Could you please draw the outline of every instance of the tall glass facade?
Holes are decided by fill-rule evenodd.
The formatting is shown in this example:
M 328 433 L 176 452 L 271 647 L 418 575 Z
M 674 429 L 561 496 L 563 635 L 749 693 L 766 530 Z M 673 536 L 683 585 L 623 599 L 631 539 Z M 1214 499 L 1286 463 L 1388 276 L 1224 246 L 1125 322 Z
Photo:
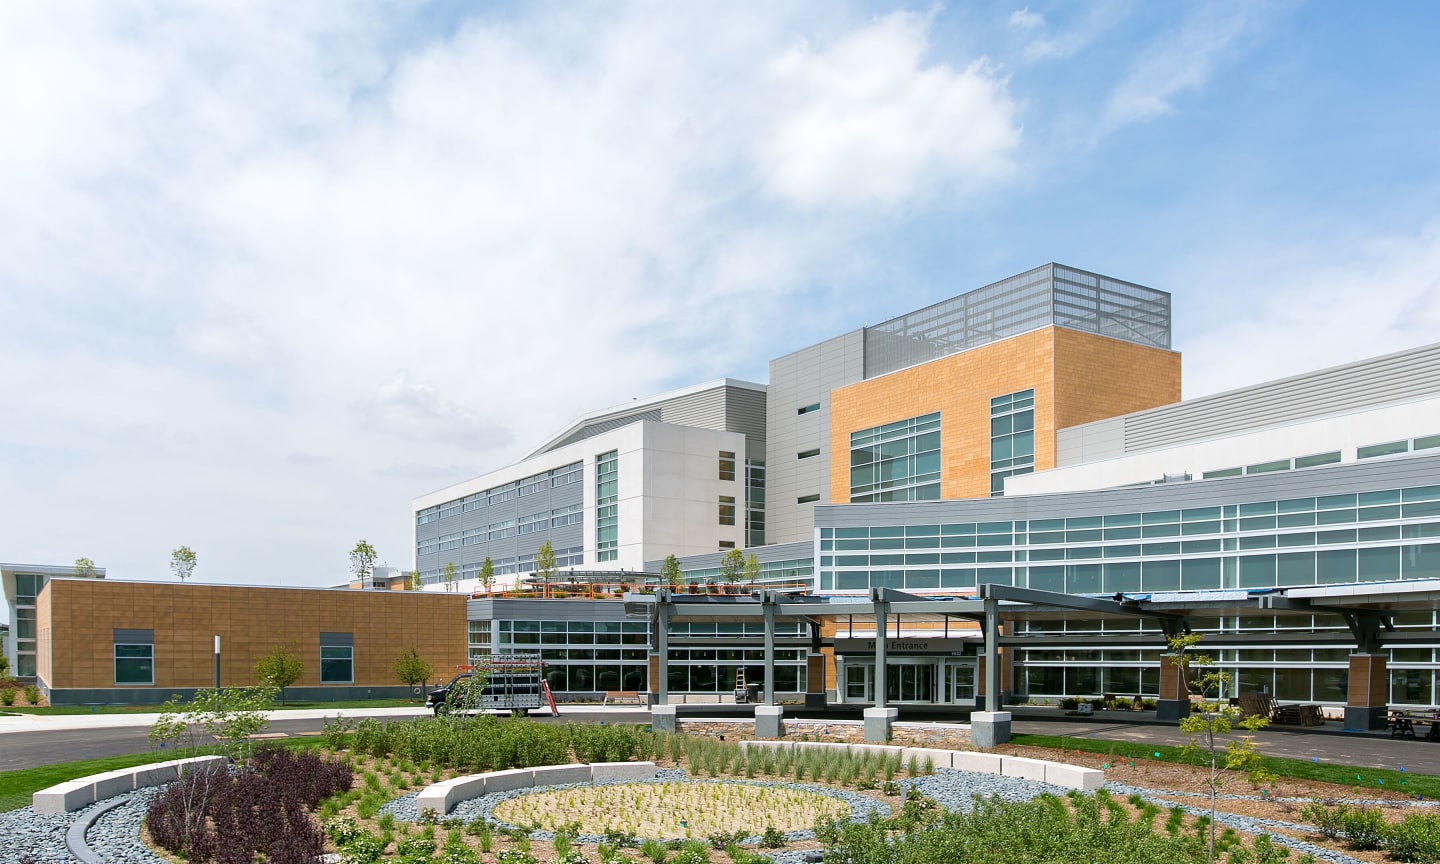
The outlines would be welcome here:
M 921 416 L 851 433 L 850 440 L 850 501 L 854 503 L 886 501 L 936 500 L 940 498 L 941 449 L 940 412 Z
M 859 591 L 877 585 L 902 589 L 971 588 L 984 581 L 1070 593 L 1163 592 L 1185 590 L 1251 589 L 1440 577 L 1440 485 L 1400 489 L 1181 509 L 1017 521 L 862 527 L 821 527 L 819 585 L 821 591 Z
M 1282 700 L 1344 703 L 1353 639 L 1340 615 L 1264 614 L 1252 596 L 1283 588 L 1440 579 L 1440 460 L 1395 460 L 1373 473 L 1364 463 L 1165 487 L 869 509 L 822 508 L 817 514 L 817 588 L 823 593 L 861 593 L 874 586 L 942 594 L 967 594 L 983 582 L 1074 594 L 1185 597 L 1171 592 L 1229 592 L 1230 609 L 1196 613 L 1187 623 L 1197 632 L 1225 637 L 1209 652 L 1233 678 L 1228 693 L 1267 692 Z M 1065 620 L 1018 620 L 1016 636 L 1037 637 L 1035 646 L 1014 648 L 1015 691 L 1033 697 L 1156 694 L 1163 635 L 1155 622 L 1136 619 L 1087 620 L 1077 612 Z M 1435 642 L 1388 648 L 1393 704 L 1435 705 L 1440 664 L 1436 611 L 1399 611 L 1393 622 L 1398 631 L 1412 630 Z M 979 515 L 1032 517 L 980 521 Z M 970 514 L 975 521 L 946 518 L 946 514 Z M 852 524 L 862 513 L 870 525 Z
M 601 562 L 618 560 L 618 452 L 613 450 L 597 456 L 596 479 L 596 516 L 597 560 Z
M 1032 473 L 1034 468 L 1034 389 L 1027 390 L 991 399 L 991 496 L 1003 495 L 1005 478 L 1014 475 Z

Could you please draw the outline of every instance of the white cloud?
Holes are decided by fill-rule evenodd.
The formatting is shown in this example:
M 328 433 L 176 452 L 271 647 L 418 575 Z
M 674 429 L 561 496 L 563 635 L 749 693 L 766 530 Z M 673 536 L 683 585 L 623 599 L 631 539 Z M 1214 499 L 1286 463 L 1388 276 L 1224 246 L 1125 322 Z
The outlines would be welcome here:
M 762 169 L 765 185 L 772 193 L 801 207 L 896 205 L 929 188 L 972 188 L 1004 178 L 1013 171 L 1012 157 L 1020 139 L 1015 107 L 1002 80 L 978 60 L 961 71 L 942 63 L 926 65 L 927 18 L 895 12 L 823 46 L 800 43 L 772 64 L 773 103 L 782 115 L 763 148 Z
M 84 3 L 0 6 L 0 110 L 8 131 L 0 141 L 0 305 L 10 330 L 0 349 L 7 422 L 0 434 L 0 485 L 26 492 L 0 503 L 13 537 L 6 558 L 60 563 L 87 554 L 117 577 L 165 577 L 169 549 L 186 542 L 202 556 L 198 579 L 326 584 L 345 577 L 346 551 L 363 535 L 397 565 L 411 559 L 410 498 L 512 460 L 581 411 L 721 375 L 761 375 L 774 335 L 795 327 L 783 310 L 799 295 L 833 289 L 865 266 L 854 240 L 887 217 L 855 205 L 905 206 L 943 193 L 949 200 L 1006 175 L 1020 131 L 1004 81 L 969 57 L 955 66 L 928 56 L 928 19 L 904 14 L 855 23 L 826 4 L 784 10 L 537 6 L 451 29 L 417 27 L 405 5 L 249 3 L 231 7 Z M 811 326 L 852 319 L 834 306 L 817 310 Z
M 1264 260 L 1227 262 L 1228 274 L 1243 274 L 1244 283 L 1263 287 L 1248 294 L 1250 301 L 1220 325 L 1179 345 L 1185 355 L 1185 398 L 1196 397 L 1440 341 L 1440 223 L 1432 223 L 1412 236 L 1378 237 L 1320 255 L 1308 250 L 1303 257 L 1274 250 Z M 1197 292 L 1224 283 L 1226 273 L 1211 273 L 1192 288 Z
M 1045 17 L 1041 13 L 1031 11 L 1028 6 L 1023 9 L 1013 11 L 1008 20 L 1011 28 L 1024 31 L 1038 29 L 1045 26 Z
M 1193 7 L 1178 28 L 1151 43 L 1142 50 L 1127 73 L 1111 92 L 1102 111 L 1101 127 L 1110 129 L 1169 113 L 1176 96 L 1202 88 L 1222 65 L 1232 58 L 1247 40 L 1265 28 L 1278 10 L 1278 6 L 1253 3 L 1234 4 L 1211 2 Z

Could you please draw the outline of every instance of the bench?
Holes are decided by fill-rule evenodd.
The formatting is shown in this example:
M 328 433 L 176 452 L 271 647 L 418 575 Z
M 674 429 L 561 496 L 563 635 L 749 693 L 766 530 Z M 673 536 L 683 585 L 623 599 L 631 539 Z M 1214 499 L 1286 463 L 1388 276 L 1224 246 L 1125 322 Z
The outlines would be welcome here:
M 642 697 L 641 691 L 605 691 L 605 695 L 601 705 L 606 706 L 613 703 L 618 704 L 624 702 L 630 704 L 644 705 L 645 701 Z
M 1323 713 L 1319 705 L 1311 704 L 1278 704 L 1269 694 L 1242 693 L 1237 700 L 1243 716 L 1263 716 L 1271 722 L 1278 725 L 1318 726 L 1324 723 Z

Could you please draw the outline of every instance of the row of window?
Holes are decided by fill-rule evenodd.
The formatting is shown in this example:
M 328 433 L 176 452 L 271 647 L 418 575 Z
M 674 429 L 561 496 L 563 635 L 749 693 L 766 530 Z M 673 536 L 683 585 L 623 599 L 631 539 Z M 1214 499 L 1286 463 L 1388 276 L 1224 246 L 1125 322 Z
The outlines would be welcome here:
M 153 643 L 117 643 L 113 645 L 114 681 L 115 686 L 153 686 L 155 682 L 155 652 Z M 353 684 L 354 645 L 322 645 L 319 649 L 320 684 Z
M 612 450 L 597 456 L 596 469 L 596 516 L 597 560 L 603 562 L 618 560 L 618 451 Z
M 416 515 L 416 525 L 422 525 L 465 512 L 469 512 L 539 492 L 544 489 L 556 488 L 581 481 L 583 477 L 583 462 L 576 462 L 516 481 L 495 487 L 418 511 Z
M 1340 450 L 1286 459 L 1275 460 L 1249 465 L 1206 471 L 1201 475 L 1205 479 L 1211 479 L 1300 469 L 1340 463 L 1343 457 Z M 1367 459 L 1440 448 L 1440 434 L 1357 447 L 1357 459 Z
M 864 570 L 827 570 L 823 561 L 819 584 L 821 590 L 856 591 L 880 586 L 906 590 L 974 588 L 977 584 L 997 583 L 1057 592 L 1095 594 L 1265 588 L 1440 578 L 1440 543 L 1408 546 L 1295 552 L 1276 554 L 1043 566 L 880 569 L 871 564 Z
M 991 496 L 1003 496 L 1005 478 L 1034 472 L 1034 389 L 1029 389 L 991 399 Z
M 801 559 L 765 562 L 760 563 L 761 574 L 758 580 L 762 582 L 781 581 L 786 582 L 807 581 L 814 575 L 814 559 Z M 688 569 L 682 573 L 688 582 L 716 582 L 722 579 L 719 566 L 715 567 Z
M 850 501 L 857 503 L 879 501 L 934 500 L 939 498 L 941 469 L 940 460 L 941 437 L 939 412 L 853 432 L 850 436 Z
M 492 571 L 495 576 L 517 573 L 527 573 L 535 571 L 535 552 L 523 555 L 492 559 Z M 583 546 L 553 548 L 557 568 L 578 567 L 583 564 Z M 479 579 L 483 562 L 473 561 L 462 565 L 460 579 Z M 443 567 L 420 571 L 421 584 L 438 584 L 443 581 Z

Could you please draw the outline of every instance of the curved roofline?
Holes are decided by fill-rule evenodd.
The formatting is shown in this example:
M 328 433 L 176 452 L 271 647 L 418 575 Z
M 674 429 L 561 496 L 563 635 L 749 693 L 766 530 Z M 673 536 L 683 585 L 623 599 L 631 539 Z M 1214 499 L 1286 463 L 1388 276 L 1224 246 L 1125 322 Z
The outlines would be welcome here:
M 644 399 L 637 399 L 581 415 L 559 432 L 545 440 L 543 444 L 524 455 L 519 461 L 524 461 L 546 452 L 587 424 L 622 414 L 641 410 L 672 399 L 705 391 L 729 387 L 765 393 L 768 388 L 765 384 L 726 377 L 669 391 Z

